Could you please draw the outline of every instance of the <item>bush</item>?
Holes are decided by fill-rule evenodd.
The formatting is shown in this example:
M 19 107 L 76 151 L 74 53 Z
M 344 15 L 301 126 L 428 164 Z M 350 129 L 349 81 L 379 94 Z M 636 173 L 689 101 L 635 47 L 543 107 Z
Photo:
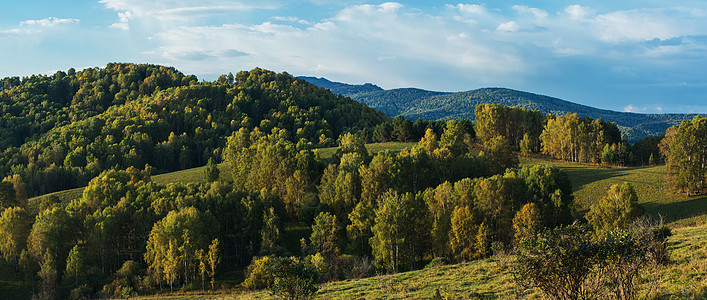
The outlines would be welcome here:
M 274 277 L 270 271 L 274 258 L 269 256 L 264 256 L 259 258 L 254 257 L 252 263 L 248 267 L 246 273 L 246 278 L 242 284 L 242 286 L 248 289 L 261 289 L 266 288 L 272 285 L 274 281 Z
M 517 262 L 514 272 L 515 279 L 524 287 L 538 287 L 548 298 L 557 299 L 583 299 L 591 294 L 585 288 L 585 281 L 591 273 L 595 250 L 591 242 L 590 229 L 586 226 L 574 224 L 569 226 L 544 231 L 536 236 L 522 240 L 518 247 Z
M 319 277 L 316 268 L 312 265 L 295 258 L 287 258 L 279 257 L 273 259 L 269 269 L 270 273 L 274 276 L 274 282 L 270 287 L 270 291 L 275 297 L 286 299 L 312 299 L 318 290 L 317 282 Z
M 436 257 L 430 261 L 425 267 L 425 269 L 440 266 L 447 265 L 449 262 L 449 260 L 445 257 Z
M 605 231 L 599 236 L 590 231 L 590 227 L 576 224 L 566 227 L 545 231 L 535 237 L 523 240 L 519 245 L 514 275 L 522 286 L 539 288 L 549 299 L 584 299 L 588 297 L 619 299 L 635 299 L 635 280 L 648 263 L 664 263 L 668 256 L 665 242 L 671 231 L 661 224 L 645 219 L 640 219 L 630 226 L 630 230 L 617 228 Z
M 80 286 L 71 290 L 70 293 L 70 299 L 75 300 L 93 299 L 92 298 L 92 289 L 88 285 L 84 284 Z

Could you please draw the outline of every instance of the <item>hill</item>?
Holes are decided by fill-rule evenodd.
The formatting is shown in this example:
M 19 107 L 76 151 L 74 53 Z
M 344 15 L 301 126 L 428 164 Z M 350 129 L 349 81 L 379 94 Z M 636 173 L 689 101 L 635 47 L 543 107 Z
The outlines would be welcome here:
M 407 88 L 384 90 L 367 90 L 362 86 L 334 83 L 322 78 L 315 80 L 310 77 L 301 77 L 301 79 L 328 89 L 337 94 L 342 94 L 367 105 L 382 111 L 391 116 L 401 115 L 410 119 L 438 120 L 443 119 L 475 119 L 474 112 L 476 105 L 484 103 L 490 103 L 521 107 L 534 110 L 538 110 L 544 113 L 563 114 L 569 112 L 595 119 L 602 118 L 607 121 L 614 122 L 619 126 L 622 132 L 627 135 L 630 141 L 634 142 L 644 137 L 664 134 L 667 128 L 684 120 L 693 118 L 696 114 L 645 114 L 611 111 L 578 104 L 557 98 L 504 88 L 486 88 L 454 93 L 428 91 L 419 89 Z
M 323 88 L 328 89 L 336 94 L 349 95 L 372 92 L 383 91 L 383 89 L 376 85 L 370 83 L 366 83 L 362 85 L 354 85 L 337 82 L 333 82 L 325 78 L 321 78 L 304 76 L 300 76 L 299 78 L 303 80 L 316 85 Z
M 390 119 L 384 114 L 343 96 L 337 95 L 285 73 L 276 73 L 258 68 L 222 76 L 214 82 L 200 81 L 193 75 L 185 75 L 173 68 L 146 64 L 111 63 L 103 68 L 61 71 L 50 76 L 10 77 L 0 80 L 0 147 L 0 178 L 18 173 L 24 181 L 29 197 L 86 185 L 91 178 L 108 169 L 125 169 L 131 166 L 142 169 L 147 163 L 161 173 L 203 166 L 209 158 L 218 159 L 228 136 L 241 129 L 251 130 L 258 126 L 260 133 L 285 135 L 290 141 L 311 147 L 330 147 L 341 133 L 371 127 Z

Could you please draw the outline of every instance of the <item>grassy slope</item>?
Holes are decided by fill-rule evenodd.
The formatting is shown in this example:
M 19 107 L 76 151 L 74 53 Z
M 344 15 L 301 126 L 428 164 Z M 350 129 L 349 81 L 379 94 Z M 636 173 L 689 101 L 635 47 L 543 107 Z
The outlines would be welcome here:
M 593 165 L 587 165 L 571 163 L 538 157 L 528 158 L 520 157 L 521 165 L 531 165 L 542 164 L 558 166 L 564 170 L 570 177 L 574 191 L 576 207 L 579 214 L 583 214 L 589 209 L 590 205 L 603 196 L 612 184 L 627 182 L 632 184 L 637 193 L 639 201 L 648 214 L 655 216 L 660 215 L 664 217 L 667 222 L 672 223 L 673 227 L 680 226 L 702 224 L 707 223 L 707 196 L 691 197 L 667 193 L 664 187 L 664 166 L 625 168 L 609 168 Z

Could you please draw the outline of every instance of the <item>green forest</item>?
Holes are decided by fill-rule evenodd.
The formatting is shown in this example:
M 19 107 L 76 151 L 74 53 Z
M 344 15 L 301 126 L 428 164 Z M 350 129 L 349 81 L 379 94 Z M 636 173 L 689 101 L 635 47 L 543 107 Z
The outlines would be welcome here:
M 547 297 L 561 299 L 585 298 L 590 280 L 603 296 L 634 300 L 633 280 L 645 265 L 666 263 L 669 228 L 647 217 L 631 183 L 614 184 L 585 211 L 579 211 L 568 174 L 559 167 L 547 165 L 519 166 L 519 157 L 536 157 L 611 168 L 665 164 L 666 178 L 677 194 L 702 195 L 707 189 L 707 118 L 698 116 L 670 128 L 664 136 L 648 137 L 631 145 L 615 123 L 572 114 L 556 115 L 495 104 L 476 105 L 474 121 L 412 121 L 399 116 L 393 119 L 363 104 L 287 74 L 257 69 L 224 75 L 209 83 L 164 66 L 111 63 L 104 67 L 21 78 L 5 78 L 0 85 L 0 145 L 0 211 L 0 249 L 17 298 L 70 299 L 119 298 L 187 292 L 216 293 L 220 290 L 269 290 L 272 296 L 296 300 L 315 296 L 322 283 L 417 270 L 432 265 L 482 260 L 503 252 L 517 252 L 518 283 L 541 291 Z M 203 181 L 158 183 L 151 179 L 156 175 L 203 166 Z M 393 141 L 408 142 L 401 150 L 370 151 L 367 145 Z M 63 201 L 49 193 L 85 186 L 81 196 Z M 557 285 L 557 274 L 563 274 L 572 279 Z M 336 147 L 331 155 L 322 155 L 324 148 Z

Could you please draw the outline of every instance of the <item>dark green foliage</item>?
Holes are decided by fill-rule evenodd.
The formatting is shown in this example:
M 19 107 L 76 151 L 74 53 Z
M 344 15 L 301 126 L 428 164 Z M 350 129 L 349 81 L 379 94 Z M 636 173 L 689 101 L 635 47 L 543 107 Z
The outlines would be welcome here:
M 213 158 L 209 158 L 206 168 L 204 170 L 204 175 L 206 179 L 207 180 L 205 181 L 210 183 L 219 180 L 220 171 L 218 167 Z

